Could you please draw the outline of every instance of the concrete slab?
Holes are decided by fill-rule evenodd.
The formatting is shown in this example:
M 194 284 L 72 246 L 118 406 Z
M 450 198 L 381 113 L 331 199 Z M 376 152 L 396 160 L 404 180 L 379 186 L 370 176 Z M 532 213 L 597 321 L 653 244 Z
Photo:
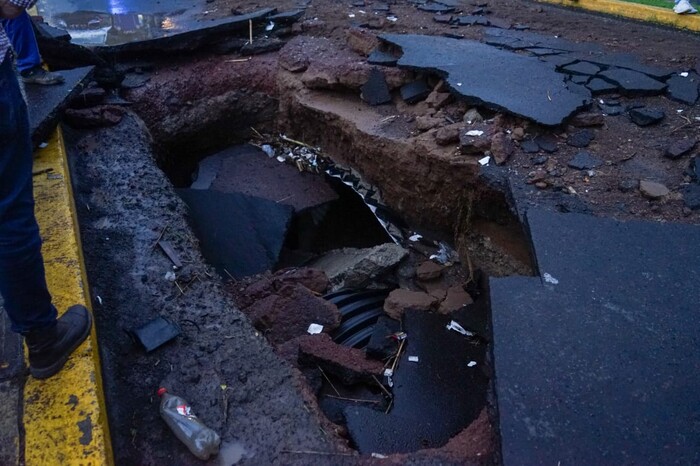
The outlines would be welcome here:
M 453 318 L 422 311 L 410 311 L 405 314 L 403 322 L 408 338 L 394 378 L 394 404 L 388 415 L 368 408 L 357 407 L 346 410 L 346 417 L 350 434 L 362 453 L 379 453 L 408 452 L 441 446 L 475 419 L 485 404 L 487 378 L 482 371 L 485 354 L 485 346 L 475 344 L 460 333 L 445 328 Z M 409 362 L 409 356 L 418 356 L 418 362 Z M 475 361 L 476 365 L 469 366 L 470 361 Z
M 503 111 L 529 119 L 546 126 L 556 126 L 588 103 L 589 99 L 570 90 L 567 86 L 563 75 L 556 72 L 554 66 L 532 57 L 528 57 L 470 40 L 459 40 L 442 37 L 415 35 L 384 34 L 379 38 L 403 49 L 403 55 L 398 62 L 399 67 L 422 71 L 429 71 L 442 75 L 453 92 L 471 104 L 483 105 L 494 110 Z
M 526 218 L 541 278 L 511 277 L 491 280 L 491 290 L 496 388 L 499 412 L 504 464 L 550 464 L 553 459 L 564 464 L 697 464 L 700 460 L 700 425 L 697 421 L 700 411 L 696 388 L 700 382 L 700 322 L 697 318 L 700 272 L 695 263 L 700 243 L 700 226 L 691 225 L 617 221 L 576 214 L 566 214 L 530 209 Z
M 279 257 L 293 213 L 293 208 L 268 200 L 235 193 L 224 193 L 211 190 L 179 189 L 176 191 L 189 206 L 194 228 L 200 238 L 203 255 L 223 276 L 231 275 L 238 278 L 262 272 L 274 268 Z
M 25 88 L 26 92 L 32 138 L 35 149 L 41 143 L 45 141 L 56 127 L 62 112 L 68 105 L 70 101 L 82 92 L 90 77 L 93 67 L 84 67 L 71 70 L 60 71 L 66 80 L 63 84 L 48 86 L 32 85 Z

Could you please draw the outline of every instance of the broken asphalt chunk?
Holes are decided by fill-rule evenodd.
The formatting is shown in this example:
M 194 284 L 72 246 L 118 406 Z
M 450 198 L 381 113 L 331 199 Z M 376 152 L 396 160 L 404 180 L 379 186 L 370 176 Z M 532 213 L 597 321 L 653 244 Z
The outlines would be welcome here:
M 142 345 L 146 352 L 150 352 L 154 350 L 180 335 L 180 328 L 174 323 L 164 317 L 160 316 L 129 333 Z
M 429 2 L 431 3 L 427 3 L 416 6 L 420 10 L 428 12 L 444 14 L 453 12 L 455 9 L 454 7 L 450 6 L 443 5 L 439 3 Z
M 482 105 L 496 111 L 502 111 L 526 118 L 546 126 L 556 126 L 587 104 L 590 96 L 574 93 L 566 85 L 565 76 L 555 71 L 552 66 L 533 57 L 528 57 L 470 40 L 458 40 L 435 36 L 383 34 L 380 39 L 400 47 L 404 52 L 398 63 L 399 67 L 422 71 L 436 72 L 442 75 L 453 92 L 475 104 Z
M 581 151 L 576 154 L 573 159 L 570 160 L 567 165 L 572 168 L 580 170 L 587 170 L 594 169 L 602 165 L 603 163 L 601 160 L 593 156 L 590 152 L 586 151 Z
M 687 154 L 693 150 L 697 143 L 697 139 L 684 139 L 678 140 L 674 142 L 667 148 L 665 154 L 664 152 L 665 157 L 675 160 Z
M 361 98 L 367 103 L 372 106 L 382 105 L 391 102 L 391 97 L 384 73 L 375 67 L 371 69 L 370 74 L 366 82 L 361 88 Z
M 370 54 L 367 59 L 368 63 L 373 65 L 388 66 L 395 66 L 398 60 L 398 58 L 391 54 L 386 52 L 375 49 Z
M 567 144 L 573 147 L 582 148 L 586 147 L 594 140 L 595 136 L 592 130 L 588 129 L 584 129 L 579 131 L 576 131 L 570 134 L 567 139 Z
M 639 107 L 630 109 L 629 112 L 630 119 L 639 126 L 647 126 L 658 123 L 665 118 L 665 112 L 659 108 Z
M 538 145 L 540 149 L 548 153 L 552 153 L 558 151 L 558 140 L 554 135 L 550 134 L 543 134 L 535 137 L 534 142 Z
M 700 209 L 700 185 L 696 183 L 692 183 L 683 187 L 682 192 L 683 200 L 686 207 L 692 210 L 696 210 Z
M 425 81 L 421 80 L 417 80 L 407 84 L 401 87 L 400 92 L 402 98 L 406 103 L 410 104 L 414 104 L 418 102 L 423 100 L 430 94 L 431 90 L 427 85 Z
M 595 95 L 603 94 L 606 93 L 615 92 L 619 89 L 617 85 L 597 77 L 592 78 L 585 86 Z
M 659 81 L 639 72 L 631 70 L 619 68 L 612 68 L 597 74 L 597 76 L 607 81 L 619 85 L 619 91 L 628 95 L 658 95 L 666 89 L 666 84 Z
M 578 75 L 592 76 L 601 71 L 600 67 L 594 64 L 582 61 L 575 63 L 566 65 L 560 68 L 560 70 L 567 74 Z
M 699 93 L 700 77 L 694 73 L 686 73 L 689 75 L 685 77 L 677 74 L 673 76 L 666 81 L 668 85 L 667 94 L 669 98 L 690 105 L 697 103 Z

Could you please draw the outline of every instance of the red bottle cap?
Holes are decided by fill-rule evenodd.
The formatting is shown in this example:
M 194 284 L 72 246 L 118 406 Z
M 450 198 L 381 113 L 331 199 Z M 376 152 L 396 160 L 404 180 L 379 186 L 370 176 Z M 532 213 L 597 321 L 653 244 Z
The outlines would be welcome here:
M 157 394 L 160 398 L 161 397 L 167 392 L 167 389 L 163 387 L 162 387 L 158 389 Z

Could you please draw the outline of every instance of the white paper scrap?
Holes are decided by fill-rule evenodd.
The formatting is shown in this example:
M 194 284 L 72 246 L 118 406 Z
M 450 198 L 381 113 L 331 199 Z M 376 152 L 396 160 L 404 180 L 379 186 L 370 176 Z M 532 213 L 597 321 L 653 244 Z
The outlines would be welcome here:
M 472 337 L 476 335 L 475 334 L 464 329 L 460 324 L 453 320 L 446 326 L 447 330 L 453 330 L 466 336 Z
M 543 276 L 544 281 L 555 285 L 559 283 L 559 280 L 555 278 L 550 274 L 548 273 L 544 273 Z
M 409 356 L 408 359 L 409 362 L 413 362 L 418 363 L 419 361 L 419 357 L 417 356 Z
M 373 458 L 382 459 L 384 459 L 389 458 L 386 455 L 378 453 L 372 453 L 371 456 Z
M 308 334 L 314 335 L 315 334 L 319 334 L 323 331 L 324 327 L 323 325 L 322 325 L 314 323 L 310 324 L 307 330 Z
M 478 160 L 479 164 L 483 166 L 485 166 L 489 164 L 490 160 L 490 156 L 486 156 Z
M 472 360 L 468 363 L 468 367 L 473 367 L 477 365 L 477 362 Z
M 681 77 L 685 77 L 684 78 L 689 76 L 689 73 L 687 72 L 681 72 L 680 75 Z
M 419 234 L 415 234 L 409 237 L 409 239 L 410 241 L 415 242 L 419 241 L 422 237 L 423 236 Z
M 474 137 L 483 135 L 484 132 L 480 130 L 471 130 L 466 133 L 467 136 Z

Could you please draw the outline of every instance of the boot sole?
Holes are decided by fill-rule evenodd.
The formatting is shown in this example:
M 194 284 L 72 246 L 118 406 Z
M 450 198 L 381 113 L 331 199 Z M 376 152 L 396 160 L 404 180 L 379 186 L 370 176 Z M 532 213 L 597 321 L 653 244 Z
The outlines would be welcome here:
M 43 368 L 30 367 L 30 374 L 36 379 L 45 379 L 54 375 L 60 371 L 73 353 L 87 338 L 91 330 L 93 322 L 92 314 L 88 311 L 88 324 L 85 330 L 78 340 L 70 347 L 65 356 L 61 358 L 51 365 Z

